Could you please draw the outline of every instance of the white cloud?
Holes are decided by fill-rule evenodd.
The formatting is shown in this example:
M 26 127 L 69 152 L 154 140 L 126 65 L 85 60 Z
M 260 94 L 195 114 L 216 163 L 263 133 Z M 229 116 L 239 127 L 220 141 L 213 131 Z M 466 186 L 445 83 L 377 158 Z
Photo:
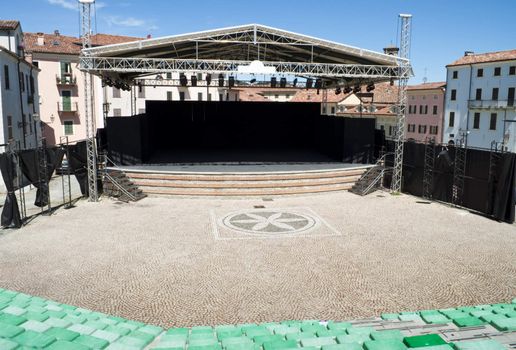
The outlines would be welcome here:
M 49 3 L 53 5 L 57 5 L 62 7 L 66 9 L 75 10 L 79 9 L 78 8 L 78 4 L 76 1 L 68 0 L 48 0 Z
M 148 30 L 156 30 L 157 26 L 154 25 L 145 20 L 132 17 L 109 16 L 105 18 L 109 26 L 113 26 L 134 27 L 145 28 Z

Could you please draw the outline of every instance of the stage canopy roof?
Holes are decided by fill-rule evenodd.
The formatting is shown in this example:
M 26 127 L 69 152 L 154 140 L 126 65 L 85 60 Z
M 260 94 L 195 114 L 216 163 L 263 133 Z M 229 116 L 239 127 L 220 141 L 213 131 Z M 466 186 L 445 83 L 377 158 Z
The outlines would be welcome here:
M 408 61 L 398 57 L 270 27 L 257 24 L 239 26 L 137 41 L 91 48 L 83 51 L 81 59 L 81 68 L 95 74 L 125 79 L 132 79 L 139 76 L 171 71 L 188 71 L 236 74 L 244 72 L 262 73 L 254 70 L 261 69 L 278 74 L 288 74 L 303 77 L 321 78 L 326 80 L 352 82 L 359 80 L 383 81 L 411 74 L 411 69 Z M 409 68 L 400 70 L 401 65 Z

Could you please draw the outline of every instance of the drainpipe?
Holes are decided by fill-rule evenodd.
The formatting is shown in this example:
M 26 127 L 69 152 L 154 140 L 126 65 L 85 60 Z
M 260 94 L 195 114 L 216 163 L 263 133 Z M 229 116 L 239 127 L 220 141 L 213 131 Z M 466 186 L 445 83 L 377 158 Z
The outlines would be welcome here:
M 464 147 L 467 148 L 468 144 L 468 138 L 469 126 L 470 114 L 469 101 L 471 100 L 472 80 L 473 68 L 471 63 L 470 65 L 469 64 L 470 68 L 469 89 L 469 92 L 467 108 L 467 113 L 466 128 L 465 133 L 466 131 L 465 138 L 465 143 Z
M 21 61 L 19 57 L 18 60 L 17 66 L 18 70 L 18 75 L 19 95 L 22 124 L 23 141 L 24 149 L 26 149 L 26 138 L 25 129 L 26 131 L 25 118 L 22 116 L 24 115 L 23 102 L 22 87 L 21 89 L 22 84 L 22 80 L 20 67 Z

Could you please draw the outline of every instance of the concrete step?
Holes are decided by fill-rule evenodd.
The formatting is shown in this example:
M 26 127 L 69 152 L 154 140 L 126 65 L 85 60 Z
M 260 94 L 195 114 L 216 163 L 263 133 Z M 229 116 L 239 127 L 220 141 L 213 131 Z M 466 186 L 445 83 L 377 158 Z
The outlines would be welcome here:
M 170 195 L 203 196 L 243 196 L 288 195 L 303 194 L 349 190 L 352 186 L 352 184 L 333 184 L 335 185 L 312 186 L 288 188 L 290 187 L 262 188 L 181 188 L 159 187 L 142 187 L 141 189 L 147 194 Z

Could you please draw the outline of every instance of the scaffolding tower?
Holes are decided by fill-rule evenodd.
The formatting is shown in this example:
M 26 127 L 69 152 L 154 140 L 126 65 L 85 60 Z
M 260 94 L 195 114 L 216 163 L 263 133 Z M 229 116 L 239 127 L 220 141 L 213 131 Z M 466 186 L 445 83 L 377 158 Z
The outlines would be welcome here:
M 405 128 L 405 116 L 407 97 L 407 88 L 409 75 L 404 74 L 399 74 L 398 87 L 397 123 L 395 137 L 395 152 L 393 173 L 391 187 L 392 192 L 401 192 L 402 186 L 403 155 Z M 400 50 L 398 65 L 400 72 L 405 72 L 410 65 L 408 59 L 410 55 L 411 33 L 411 24 L 412 16 L 407 14 L 399 14 L 401 25 Z
M 459 139 L 457 139 L 455 146 L 454 175 L 453 173 L 452 201 L 454 205 L 460 206 L 462 205 L 464 189 L 464 183 L 466 163 L 467 150 L 466 146 L 467 142 L 467 132 L 461 132 Z
M 424 172 L 423 177 L 423 197 L 427 199 L 432 199 L 433 187 L 433 179 L 435 160 L 435 138 L 427 138 L 425 144 Z
M 87 70 L 83 71 L 84 81 L 85 120 L 86 128 L 87 161 L 88 191 L 89 200 L 93 202 L 98 202 L 97 180 L 97 162 L 95 134 L 96 129 L 93 114 L 93 89 L 91 73 Z M 81 58 L 87 57 L 88 53 L 85 49 L 91 48 L 91 8 L 95 1 L 96 0 L 79 0 L 81 19 L 81 31 L 82 45 Z

